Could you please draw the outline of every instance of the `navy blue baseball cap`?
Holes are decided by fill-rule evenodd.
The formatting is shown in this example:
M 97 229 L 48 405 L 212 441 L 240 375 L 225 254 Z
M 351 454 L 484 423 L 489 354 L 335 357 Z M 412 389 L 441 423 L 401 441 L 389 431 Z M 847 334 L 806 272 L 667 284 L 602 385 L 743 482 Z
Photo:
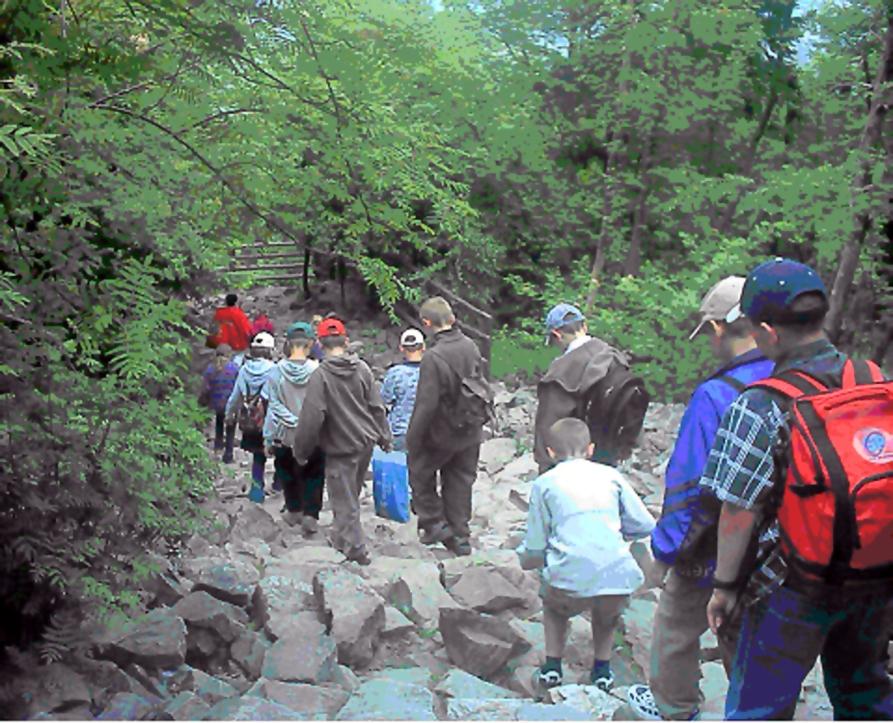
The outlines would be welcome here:
M 548 346 L 551 340 L 551 332 L 558 329 L 567 324 L 585 320 L 585 318 L 580 310 L 576 307 L 567 303 L 559 303 L 548 312 L 545 323 L 546 327 L 546 336 L 545 341 Z
M 740 303 L 731 309 L 724 321 L 731 323 L 744 316 L 757 323 L 779 323 L 795 320 L 790 313 L 790 307 L 797 298 L 806 293 L 819 293 L 827 299 L 827 290 L 821 278 L 811 267 L 793 260 L 779 257 L 761 264 L 751 271 L 747 277 L 742 291 Z

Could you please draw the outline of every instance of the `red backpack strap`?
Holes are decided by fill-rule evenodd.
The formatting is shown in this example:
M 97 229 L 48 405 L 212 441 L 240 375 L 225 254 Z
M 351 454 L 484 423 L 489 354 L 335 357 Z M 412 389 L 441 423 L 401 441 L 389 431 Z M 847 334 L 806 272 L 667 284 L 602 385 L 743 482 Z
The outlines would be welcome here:
M 828 390 L 828 386 L 800 370 L 787 370 L 773 376 L 750 384 L 749 388 L 762 388 L 771 390 L 789 399 L 797 399 L 805 395 Z
M 859 360 L 847 359 L 843 368 L 842 382 L 844 388 L 850 388 L 859 385 L 884 382 L 883 374 L 880 369 L 874 362 L 863 360 Z

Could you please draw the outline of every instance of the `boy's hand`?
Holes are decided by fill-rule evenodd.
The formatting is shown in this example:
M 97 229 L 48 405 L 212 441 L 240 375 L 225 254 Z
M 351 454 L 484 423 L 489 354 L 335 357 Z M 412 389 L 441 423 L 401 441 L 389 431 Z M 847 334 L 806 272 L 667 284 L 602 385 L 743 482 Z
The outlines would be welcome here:
M 380 440 L 379 447 L 386 453 L 392 452 L 393 446 L 390 440 Z
M 714 589 L 713 593 L 709 601 L 706 609 L 708 624 L 712 632 L 716 634 L 721 626 L 728 621 L 734 608 L 738 596 L 737 592 L 725 590 Z
M 670 566 L 659 560 L 653 559 L 645 577 L 645 585 L 646 589 L 659 588 L 663 589 Z
M 264 450 L 264 454 L 267 458 L 271 458 L 274 457 L 274 453 L 273 446 L 271 445 L 265 445 Z

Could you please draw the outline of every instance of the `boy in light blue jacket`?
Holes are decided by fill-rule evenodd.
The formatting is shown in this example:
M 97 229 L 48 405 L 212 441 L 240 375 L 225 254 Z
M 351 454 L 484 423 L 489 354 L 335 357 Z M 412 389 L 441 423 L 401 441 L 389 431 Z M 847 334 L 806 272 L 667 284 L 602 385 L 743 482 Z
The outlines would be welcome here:
M 626 479 L 613 467 L 589 461 L 594 450 L 587 424 L 576 418 L 562 418 L 548 428 L 547 453 L 557 464 L 535 480 L 532 486 L 525 539 L 517 551 L 524 569 L 541 568 L 546 662 L 537 672 L 535 681 L 540 689 L 562 685 L 562 660 L 570 617 L 591 611 L 594 659 L 589 682 L 607 692 L 613 685 L 610 657 L 615 629 L 631 594 L 642 584 L 644 577 L 629 548 L 628 542 L 648 536 L 654 527 L 655 521 Z
M 381 396 L 388 409 L 388 419 L 393 438 L 393 450 L 398 451 L 405 451 L 405 437 L 415 404 L 421 361 L 425 350 L 424 335 L 417 329 L 409 329 L 403 332 L 400 341 L 400 350 L 404 357 L 404 362 L 390 367 L 383 382 Z

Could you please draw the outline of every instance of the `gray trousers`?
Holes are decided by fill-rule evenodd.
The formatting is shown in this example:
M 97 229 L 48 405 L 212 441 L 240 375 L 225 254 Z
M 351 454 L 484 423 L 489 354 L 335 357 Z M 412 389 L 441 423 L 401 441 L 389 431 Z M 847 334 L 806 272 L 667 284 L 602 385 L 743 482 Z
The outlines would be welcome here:
M 418 450 L 411 450 L 408 456 L 408 469 L 414 510 L 418 518 L 419 527 L 429 529 L 442 524 L 448 524 L 456 538 L 467 540 L 470 536 L 469 523 L 472 512 L 472 487 L 476 478 L 480 447 L 480 440 L 457 450 L 429 444 Z M 438 492 L 438 473 L 441 487 Z
M 334 517 L 332 533 L 332 544 L 347 556 L 365 551 L 366 542 L 360 518 L 360 507 L 359 498 L 364 486 L 364 480 L 372 455 L 372 447 L 355 455 L 347 456 L 330 456 L 326 457 L 325 482 Z

